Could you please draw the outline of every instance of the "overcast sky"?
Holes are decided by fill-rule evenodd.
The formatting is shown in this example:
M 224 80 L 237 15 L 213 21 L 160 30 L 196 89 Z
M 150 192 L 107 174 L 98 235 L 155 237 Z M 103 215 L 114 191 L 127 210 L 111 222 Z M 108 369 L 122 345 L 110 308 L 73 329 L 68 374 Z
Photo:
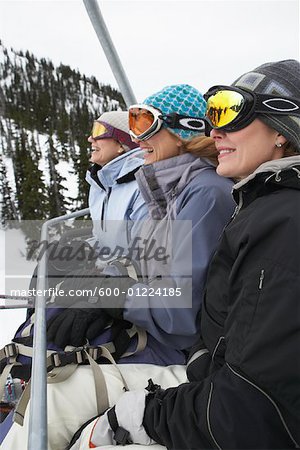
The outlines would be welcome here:
M 179 0 L 138 0 L 132 1 L 98 0 L 105 21 L 138 101 L 142 101 L 145 97 L 166 85 L 177 83 L 189 83 L 203 92 L 212 85 L 220 83 L 224 84 L 233 82 L 239 75 L 265 62 L 291 58 L 299 59 L 299 0 Z M 117 86 L 100 44 L 81 0 L 44 0 L 28 1 L 0 0 L 0 37 L 6 46 L 11 46 L 17 49 L 29 50 L 38 56 L 50 58 L 56 63 L 69 64 L 88 75 L 94 75 L 99 81 Z

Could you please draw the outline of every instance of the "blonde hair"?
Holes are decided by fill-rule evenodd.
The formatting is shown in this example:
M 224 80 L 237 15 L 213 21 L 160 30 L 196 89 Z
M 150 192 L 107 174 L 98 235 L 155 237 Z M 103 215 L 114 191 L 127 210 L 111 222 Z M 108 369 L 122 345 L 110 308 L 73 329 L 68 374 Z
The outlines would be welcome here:
M 185 151 L 191 153 L 196 156 L 206 158 L 210 160 L 216 167 L 218 163 L 217 155 L 218 153 L 216 149 L 214 140 L 212 138 L 200 135 L 195 137 L 190 140 L 183 140 L 184 148 Z

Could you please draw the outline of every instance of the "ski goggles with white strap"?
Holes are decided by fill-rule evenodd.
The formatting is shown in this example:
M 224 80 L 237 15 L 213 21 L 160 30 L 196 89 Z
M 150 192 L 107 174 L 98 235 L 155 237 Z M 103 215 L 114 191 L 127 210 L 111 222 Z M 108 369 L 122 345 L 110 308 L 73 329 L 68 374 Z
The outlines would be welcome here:
M 213 86 L 204 96 L 207 103 L 206 112 L 206 119 L 210 127 L 214 129 L 219 129 L 227 132 L 240 130 L 248 125 L 255 119 L 257 114 L 280 115 L 291 115 L 300 116 L 300 99 L 278 95 L 259 94 L 232 86 Z
M 199 133 L 204 132 L 206 123 L 204 118 L 199 118 L 177 114 L 178 113 L 163 114 L 162 111 L 149 105 L 143 104 L 136 104 L 129 107 L 129 128 L 131 137 L 138 140 L 143 141 L 149 139 L 161 129 L 164 124 L 167 128 L 176 129 L 191 130 Z

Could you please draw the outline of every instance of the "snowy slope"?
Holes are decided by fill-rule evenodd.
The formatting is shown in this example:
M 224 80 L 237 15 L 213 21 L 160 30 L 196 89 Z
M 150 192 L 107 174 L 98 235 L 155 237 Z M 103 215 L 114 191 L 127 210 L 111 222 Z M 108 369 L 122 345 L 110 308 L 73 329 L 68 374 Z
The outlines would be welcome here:
M 25 249 L 25 244 L 24 235 L 18 230 L 0 230 L 0 248 L 4 250 L 0 253 L 0 293 L 10 294 L 5 288 L 5 272 L 6 274 L 5 266 L 7 262 L 5 255 L 5 242 L 10 241 L 12 238 L 16 243 L 15 249 L 19 248 L 20 251 L 9 252 L 9 257 L 13 260 L 16 267 L 24 264 L 25 259 L 22 253 Z M 26 309 L 20 309 L 6 310 L 0 309 L 0 348 L 1 348 L 10 341 L 19 325 L 24 321 L 26 313 Z M 26 263 L 29 271 L 33 271 L 36 263 L 27 261 Z M 5 302 L 0 302 L 1 306 Z

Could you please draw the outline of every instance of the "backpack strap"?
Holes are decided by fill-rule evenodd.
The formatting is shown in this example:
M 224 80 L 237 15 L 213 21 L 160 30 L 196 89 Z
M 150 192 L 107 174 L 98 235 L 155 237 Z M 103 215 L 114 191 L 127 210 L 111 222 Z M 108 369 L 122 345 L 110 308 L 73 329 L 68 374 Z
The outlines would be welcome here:
M 91 366 L 94 378 L 97 407 L 97 413 L 102 414 L 109 406 L 108 393 L 105 378 L 101 367 L 97 364 L 96 360 L 103 357 L 113 364 L 123 385 L 123 391 L 129 391 L 128 386 L 110 351 L 104 346 L 91 347 L 87 346 L 84 348 L 61 352 L 51 352 L 47 359 L 47 370 L 49 371 L 47 378 L 47 383 L 56 383 L 64 381 L 70 377 L 74 373 L 78 366 L 88 361 Z M 15 410 L 14 417 L 15 422 L 22 426 L 24 421 L 25 412 L 30 398 L 31 382 L 30 379 L 25 389 Z
M 131 352 L 126 352 L 120 357 L 126 357 L 131 356 L 144 350 L 146 346 L 147 342 L 147 332 L 143 329 L 134 325 L 128 330 L 125 330 L 129 333 L 127 334 L 131 333 L 131 337 L 133 337 L 136 333 L 137 337 L 137 346 L 135 350 Z
M 102 369 L 97 363 L 98 359 L 103 357 L 113 364 L 117 371 L 122 382 L 124 391 L 130 390 L 112 354 L 116 353 L 116 346 L 117 342 L 113 341 L 99 346 L 86 346 L 78 348 L 66 347 L 65 351 L 58 352 L 51 350 L 47 350 L 47 383 L 57 383 L 67 380 L 75 371 L 79 365 L 89 363 L 93 373 L 95 385 L 97 408 L 98 414 L 102 414 L 109 406 L 107 388 Z M 32 358 L 33 352 L 33 347 L 20 343 L 13 342 L 0 350 L 0 362 L 6 359 L 6 365 L 0 377 L 0 398 L 2 398 L 7 377 L 14 366 L 22 366 L 23 365 L 15 360 L 20 355 Z M 123 329 L 129 340 L 137 334 L 137 345 L 135 350 L 131 352 L 125 352 L 121 357 L 128 357 L 145 349 L 147 341 L 147 335 L 146 331 L 133 325 L 128 329 Z M 29 380 L 15 410 L 14 419 L 19 425 L 23 425 L 24 418 L 28 402 L 30 398 L 31 381 Z M 28 342 L 28 338 L 24 337 L 24 342 Z M 23 338 L 18 338 L 19 342 Z
M 30 379 L 27 384 L 19 401 L 14 411 L 13 420 L 15 422 L 21 426 L 23 426 L 24 419 L 27 406 L 28 403 L 30 398 L 31 386 L 31 379 Z
M 0 377 L 0 400 L 2 399 L 4 394 L 6 381 L 13 367 L 22 365 L 21 363 L 17 362 L 18 351 L 18 347 L 13 342 L 9 344 L 8 344 L 2 349 L 0 351 L 0 358 L 1 362 L 6 359 L 6 364 L 4 368 Z

